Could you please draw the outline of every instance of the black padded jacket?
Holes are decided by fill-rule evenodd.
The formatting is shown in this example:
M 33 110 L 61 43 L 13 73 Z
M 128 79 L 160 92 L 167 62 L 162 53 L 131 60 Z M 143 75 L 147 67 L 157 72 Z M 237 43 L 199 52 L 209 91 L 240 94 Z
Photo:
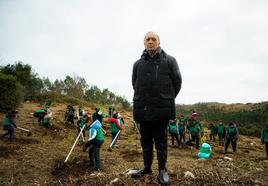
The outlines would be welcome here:
M 181 89 L 181 85 L 182 81 L 180 71 L 177 63 L 175 58 L 167 54 L 159 47 L 156 53 L 153 57 L 150 57 L 147 51 L 145 49 L 140 59 L 134 63 L 133 67 L 132 78 L 132 83 L 134 91 L 134 99 L 133 97 L 134 106 L 133 110 L 134 120 L 139 122 L 146 121 L 166 121 L 170 119 L 175 119 L 175 99 Z

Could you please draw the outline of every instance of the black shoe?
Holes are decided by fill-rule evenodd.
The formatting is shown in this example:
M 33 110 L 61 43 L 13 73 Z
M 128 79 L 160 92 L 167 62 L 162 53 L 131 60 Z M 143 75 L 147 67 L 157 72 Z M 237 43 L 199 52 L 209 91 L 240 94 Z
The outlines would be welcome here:
M 159 181 L 161 185 L 167 185 L 169 182 L 169 178 L 168 173 L 166 169 L 162 169 L 164 170 L 160 170 L 159 175 Z
M 144 168 L 140 170 L 139 170 L 135 173 L 131 174 L 131 177 L 134 178 L 139 178 L 145 175 L 151 175 L 152 174 L 152 170 L 148 168 Z

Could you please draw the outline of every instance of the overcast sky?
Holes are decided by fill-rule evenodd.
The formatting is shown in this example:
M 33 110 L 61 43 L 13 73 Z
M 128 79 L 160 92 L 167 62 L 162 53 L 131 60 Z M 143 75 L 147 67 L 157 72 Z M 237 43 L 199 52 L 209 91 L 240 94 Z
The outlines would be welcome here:
M 133 63 L 139 58 L 144 48 L 143 43 L 144 35 L 149 31 L 154 31 L 159 34 L 163 50 L 176 58 L 181 71 L 183 81 L 181 91 L 176 99 L 176 103 L 191 104 L 198 102 L 242 103 L 268 101 L 268 0 L 148 0 L 42 0 L 0 0 L 0 65 L 12 64 L 19 60 L 30 65 L 40 77 L 47 77 L 51 80 L 64 79 L 66 75 L 77 75 L 84 78 L 89 85 L 96 85 L 101 89 L 106 88 L 132 101 L 133 91 L 131 84 L 131 76 Z

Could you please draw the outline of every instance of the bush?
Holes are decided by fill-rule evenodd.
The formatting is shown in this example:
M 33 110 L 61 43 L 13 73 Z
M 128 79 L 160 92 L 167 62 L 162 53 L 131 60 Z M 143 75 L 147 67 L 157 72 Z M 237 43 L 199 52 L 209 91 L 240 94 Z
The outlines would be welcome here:
M 251 136 L 260 137 L 261 129 L 262 128 L 254 126 L 248 125 L 247 126 L 239 127 L 239 133 L 243 135 Z
M 15 77 L 11 76 L 12 75 L 7 75 L 0 73 L 0 85 L 1 89 L 0 94 L 0 111 L 4 112 L 6 111 L 15 109 L 19 104 L 22 98 L 22 86 L 18 82 Z

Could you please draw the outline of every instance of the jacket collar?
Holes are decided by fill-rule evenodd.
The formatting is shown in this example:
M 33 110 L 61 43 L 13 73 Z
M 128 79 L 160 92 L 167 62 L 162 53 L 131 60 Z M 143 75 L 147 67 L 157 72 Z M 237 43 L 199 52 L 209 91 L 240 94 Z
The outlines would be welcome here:
M 149 59 L 156 59 L 160 57 L 161 56 L 167 55 L 166 54 L 162 48 L 160 47 L 156 50 L 156 54 L 152 57 L 151 58 L 147 50 L 145 50 L 147 49 L 143 50 L 143 52 L 141 56 L 142 58 Z

